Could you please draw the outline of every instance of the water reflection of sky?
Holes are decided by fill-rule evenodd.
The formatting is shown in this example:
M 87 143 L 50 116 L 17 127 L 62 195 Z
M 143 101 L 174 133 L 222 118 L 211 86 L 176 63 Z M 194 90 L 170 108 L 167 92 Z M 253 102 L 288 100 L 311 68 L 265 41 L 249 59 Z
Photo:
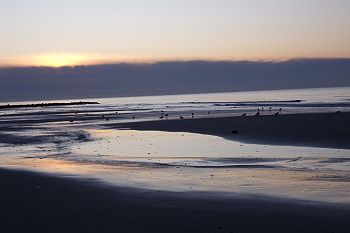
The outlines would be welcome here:
M 74 176 L 92 178 L 115 185 L 130 186 L 140 188 L 180 191 L 200 191 L 221 192 L 225 195 L 237 193 L 262 194 L 331 202 L 349 202 L 350 178 L 349 169 L 350 163 L 349 150 L 344 150 L 302 147 L 275 146 L 244 144 L 213 136 L 177 132 L 140 131 L 130 130 L 89 130 L 93 140 L 73 143 L 64 143 L 65 147 L 56 147 L 52 144 L 12 146 L 1 147 L 1 166 L 21 168 L 60 174 L 66 176 Z
M 349 150 L 302 147 L 276 146 L 266 145 L 246 144 L 224 139 L 216 136 L 177 132 L 144 131 L 130 130 L 89 130 L 90 134 L 95 140 L 74 145 L 71 152 L 82 155 L 86 158 L 115 161 L 121 160 L 151 162 L 169 165 L 198 166 L 226 166 L 258 164 L 281 165 L 282 163 L 286 165 L 291 164 L 294 166 L 308 160 L 315 159 L 320 160 L 330 158 L 347 158 L 349 154 Z

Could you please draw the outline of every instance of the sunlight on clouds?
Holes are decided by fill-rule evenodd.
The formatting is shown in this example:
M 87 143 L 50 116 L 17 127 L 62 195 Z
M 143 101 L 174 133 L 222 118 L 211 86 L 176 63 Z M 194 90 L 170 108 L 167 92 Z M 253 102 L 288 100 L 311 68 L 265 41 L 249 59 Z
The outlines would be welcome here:
M 0 59 L 0 64 L 3 64 L 3 66 L 33 66 L 56 67 L 86 65 L 108 64 L 121 63 L 150 63 L 162 60 L 173 60 L 173 58 L 167 57 L 141 56 L 132 55 L 96 54 L 91 54 L 83 53 L 85 54 L 65 53 L 49 53 L 45 54 L 35 54 L 19 56 L 8 57 L 5 59 Z
M 44 54 L 33 58 L 33 64 L 36 65 L 53 67 L 72 66 L 73 66 L 86 63 L 89 59 L 89 56 L 80 55 L 72 54 Z

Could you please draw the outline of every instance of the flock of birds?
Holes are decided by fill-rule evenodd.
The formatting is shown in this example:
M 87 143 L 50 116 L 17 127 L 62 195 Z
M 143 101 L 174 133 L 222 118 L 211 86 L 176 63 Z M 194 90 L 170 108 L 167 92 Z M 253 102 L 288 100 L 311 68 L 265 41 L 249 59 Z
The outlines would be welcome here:
M 264 111 L 265 110 L 263 106 L 261 109 L 259 107 L 257 113 L 256 112 L 255 116 L 259 116 L 261 111 Z M 280 114 L 282 110 L 282 108 L 279 108 L 277 112 L 273 114 L 276 116 Z M 269 111 L 271 112 L 272 111 L 272 107 L 269 107 L 268 110 Z M 246 116 L 246 113 L 245 113 L 241 116 Z
M 256 114 L 255 112 L 255 116 L 260 116 L 262 112 L 266 110 L 271 112 L 272 111 L 273 111 L 272 107 L 270 107 L 266 109 L 263 106 L 262 108 L 258 108 Z M 160 118 L 161 120 L 165 118 L 167 119 L 169 117 L 169 113 L 165 113 L 162 109 L 161 112 Z M 279 108 L 278 111 L 273 114 L 273 115 L 277 116 L 278 115 L 282 112 L 282 108 Z M 101 117 L 107 121 L 110 119 L 103 114 Z M 180 115 L 179 117 L 181 120 L 186 118 L 184 116 Z M 192 111 L 191 116 L 191 118 L 194 118 L 195 115 Z M 247 113 L 244 113 L 240 116 L 247 116 Z M 68 122 L 72 123 L 75 121 L 72 119 Z M 209 116 L 211 112 L 209 111 L 207 111 L 207 113 Z M 132 119 L 135 119 L 135 115 L 132 115 Z M 77 115 L 78 113 L 79 112 L 74 113 Z M 115 112 L 115 114 L 118 114 L 118 112 Z
M 275 115 L 276 116 L 281 114 L 282 110 L 282 108 L 278 108 L 277 111 L 272 108 L 272 107 L 267 108 L 261 107 L 262 108 L 258 108 L 256 114 L 255 112 L 254 116 L 259 116 L 262 114 L 260 113 L 266 111 L 273 112 L 271 111 L 276 111 L 273 115 Z M 161 120 L 165 118 L 167 119 L 169 117 L 169 113 L 165 113 L 162 109 L 161 112 L 160 118 Z M 104 115 L 101 117 L 107 121 L 109 121 L 109 118 Z M 179 117 L 181 120 L 186 118 L 184 116 L 180 115 Z M 244 113 L 240 116 L 244 117 L 247 116 L 247 113 Z M 191 116 L 191 118 L 194 118 L 195 115 L 192 111 Z M 131 115 L 132 119 L 135 119 L 135 115 Z M 72 119 L 68 122 L 72 123 L 75 121 Z M 209 116 L 211 112 L 209 111 L 207 111 L 207 113 Z M 335 112 L 338 113 L 342 112 L 339 110 Z M 74 113 L 77 115 L 78 113 L 79 112 Z M 118 114 L 118 112 L 115 112 L 115 114 Z
M 255 116 L 258 116 L 262 114 L 260 112 L 266 111 L 265 110 L 265 108 L 263 107 L 260 109 L 259 107 L 256 113 L 255 112 Z M 168 118 L 169 114 L 165 114 L 163 110 L 161 110 L 161 116 L 159 117 L 160 119 L 167 118 Z M 278 111 L 273 114 L 273 115 L 277 116 L 278 115 L 282 112 L 282 108 L 279 108 Z M 269 107 L 267 110 L 271 112 L 273 110 L 272 107 Z M 185 119 L 184 116 L 180 115 L 179 118 L 181 119 Z M 194 118 L 194 113 L 191 113 L 191 118 Z M 244 113 L 240 116 L 247 116 L 247 113 Z M 210 111 L 207 111 L 208 115 L 210 115 Z

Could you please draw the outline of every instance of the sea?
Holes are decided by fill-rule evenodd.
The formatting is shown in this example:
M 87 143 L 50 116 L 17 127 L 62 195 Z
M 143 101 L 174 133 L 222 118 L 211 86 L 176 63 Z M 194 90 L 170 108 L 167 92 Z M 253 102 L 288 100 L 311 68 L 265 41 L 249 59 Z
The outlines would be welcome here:
M 7 115 L 7 121 L 13 113 L 16 118 L 19 114 L 34 113 L 42 113 L 33 116 L 37 119 L 38 115 L 42 117 L 46 117 L 44 113 L 56 112 L 61 114 L 65 114 L 70 111 L 81 112 L 87 112 L 99 114 L 106 114 L 118 112 L 132 116 L 138 120 L 143 119 L 143 120 L 160 116 L 159 112 L 164 111 L 168 112 L 170 117 L 177 117 L 181 114 L 187 114 L 197 113 L 197 115 L 208 115 L 208 111 L 213 116 L 224 114 L 238 115 L 243 113 L 252 114 L 256 113 L 258 109 L 268 114 L 271 111 L 278 111 L 281 107 L 285 113 L 326 112 L 342 110 L 345 111 L 350 111 L 350 87 L 339 87 L 335 88 L 323 88 L 284 90 L 239 92 L 219 93 L 197 94 L 173 95 L 151 96 L 127 97 L 101 98 L 41 101 L 44 102 L 56 103 L 84 101 L 98 102 L 98 105 L 64 106 L 60 106 L 37 108 L 29 107 L 17 109 L 10 109 L 0 110 L 0 115 Z M 42 103 L 39 101 L 3 102 L 0 99 L 0 105 L 31 104 Z

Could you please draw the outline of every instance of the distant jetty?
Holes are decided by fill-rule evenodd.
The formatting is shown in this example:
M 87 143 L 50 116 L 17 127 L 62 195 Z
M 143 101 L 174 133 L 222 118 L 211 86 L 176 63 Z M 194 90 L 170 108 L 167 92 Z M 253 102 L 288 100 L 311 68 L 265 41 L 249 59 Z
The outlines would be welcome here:
M 83 105 L 91 105 L 100 104 L 97 102 L 84 102 L 81 101 L 77 102 L 71 102 L 53 103 L 47 103 L 21 104 L 13 104 L 15 105 L 10 104 L 4 105 L 0 105 L 0 109 L 8 109 L 19 108 L 36 107 L 47 107 L 62 106 L 66 106 Z

